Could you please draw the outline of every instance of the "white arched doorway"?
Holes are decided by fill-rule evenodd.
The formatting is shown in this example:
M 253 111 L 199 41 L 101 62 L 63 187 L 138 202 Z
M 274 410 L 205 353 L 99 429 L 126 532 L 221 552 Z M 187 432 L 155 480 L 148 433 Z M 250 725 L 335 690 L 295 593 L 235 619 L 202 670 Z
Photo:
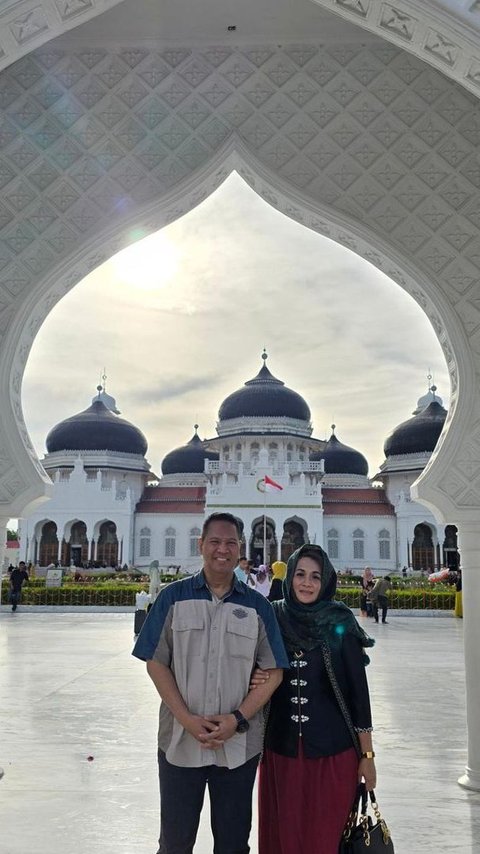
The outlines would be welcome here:
M 134 226 L 148 234 L 189 211 L 236 169 L 253 189 L 278 210 L 368 259 L 411 294 L 430 318 L 444 351 L 452 381 L 452 406 L 436 453 L 416 486 L 418 497 L 445 519 L 458 519 L 466 592 L 465 627 L 473 630 L 480 597 L 474 570 L 480 565 L 478 483 L 479 437 L 480 311 L 477 292 L 480 240 L 477 147 L 480 136 L 480 111 L 477 99 L 416 58 L 378 40 L 366 45 L 242 46 L 151 51 L 125 47 L 94 52 L 87 45 L 33 54 L 1 73 L 5 114 L 1 131 L 2 160 L 0 352 L 1 436 L 0 512 L 6 521 L 42 497 L 49 483 L 34 453 L 23 421 L 20 396 L 24 365 L 37 330 L 56 302 L 94 267 L 131 241 Z M 480 747 L 472 741 L 469 782 L 480 785 Z M 345 2 L 336 6 L 365 17 L 371 4 Z M 480 708 L 480 698 L 469 685 L 468 709 Z M 477 637 L 469 637 L 468 650 L 478 649 Z M 467 655 L 467 669 L 478 667 Z

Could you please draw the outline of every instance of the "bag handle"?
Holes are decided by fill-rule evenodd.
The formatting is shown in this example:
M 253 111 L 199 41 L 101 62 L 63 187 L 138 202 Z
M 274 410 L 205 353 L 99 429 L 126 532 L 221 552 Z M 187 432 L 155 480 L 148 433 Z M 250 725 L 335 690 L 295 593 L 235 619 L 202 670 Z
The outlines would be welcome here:
M 327 642 L 323 640 L 320 645 L 324 661 L 327 674 L 340 709 L 345 721 L 359 760 L 362 753 L 358 736 L 354 728 L 352 720 L 345 700 L 339 685 L 333 668 L 329 646 Z M 357 803 L 359 806 L 360 797 L 360 793 L 356 792 L 359 796 Z

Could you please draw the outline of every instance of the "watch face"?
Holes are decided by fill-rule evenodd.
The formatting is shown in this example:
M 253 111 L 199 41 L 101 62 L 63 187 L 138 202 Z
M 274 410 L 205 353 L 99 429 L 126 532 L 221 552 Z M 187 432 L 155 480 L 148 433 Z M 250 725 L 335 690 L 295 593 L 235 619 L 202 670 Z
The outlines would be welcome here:
M 245 733 L 249 728 L 249 723 L 247 719 L 242 715 L 240 711 L 237 710 L 233 712 L 237 720 L 237 726 L 236 731 L 239 733 Z

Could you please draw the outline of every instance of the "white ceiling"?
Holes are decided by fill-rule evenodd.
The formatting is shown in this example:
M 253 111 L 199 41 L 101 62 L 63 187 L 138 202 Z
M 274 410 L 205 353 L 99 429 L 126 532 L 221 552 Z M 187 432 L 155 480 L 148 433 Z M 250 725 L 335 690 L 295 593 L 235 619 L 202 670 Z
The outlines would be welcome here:
M 372 36 L 359 28 L 326 11 L 310 0 L 195 0 L 125 0 L 110 10 L 77 27 L 62 37 L 62 43 L 91 43 L 145 42 L 195 44 L 204 43 L 209 44 L 231 42 L 235 44 L 267 42 L 298 41 L 304 42 L 311 40 L 329 42 L 333 39 L 371 41 Z M 236 31 L 229 33 L 228 26 L 236 26 Z

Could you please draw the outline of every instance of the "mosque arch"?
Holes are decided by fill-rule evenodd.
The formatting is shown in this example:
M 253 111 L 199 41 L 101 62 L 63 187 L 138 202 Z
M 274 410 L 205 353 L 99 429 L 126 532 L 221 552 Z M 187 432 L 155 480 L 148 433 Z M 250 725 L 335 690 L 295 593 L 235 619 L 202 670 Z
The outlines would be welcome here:
M 460 95 L 450 82 L 412 58 L 406 64 L 416 79 L 426 74 L 441 105 L 437 111 L 430 106 L 432 127 L 415 134 L 388 105 L 378 106 L 379 115 L 364 129 L 350 104 L 344 105 L 338 123 L 338 140 L 327 137 L 339 170 L 317 160 L 323 147 L 322 109 L 317 102 L 315 126 L 306 104 L 300 103 L 296 121 L 304 122 L 302 144 L 296 135 L 295 168 L 283 168 L 280 147 L 293 145 L 280 128 L 261 144 L 258 137 L 224 124 L 228 141 L 216 140 L 213 153 L 192 159 L 152 200 L 143 183 L 143 196 L 136 181 L 136 197 L 129 196 L 130 217 L 115 208 L 101 211 L 96 203 L 94 212 L 87 183 L 76 192 L 79 212 L 73 223 L 67 211 L 57 255 L 52 254 L 40 237 L 25 242 L 18 227 L 6 226 L 7 250 L 17 249 L 17 264 L 10 263 L 1 280 L 21 294 L 21 310 L 12 317 L 3 341 L 4 357 L 0 386 L 8 387 L 8 405 L 2 419 L 12 459 L 11 478 L 16 470 L 21 489 L 9 493 L 9 504 L 25 504 L 43 494 L 48 483 L 32 449 L 21 415 L 20 390 L 25 361 L 36 331 L 55 303 L 88 272 L 132 240 L 132 225 L 142 225 L 145 236 L 185 213 L 211 193 L 234 168 L 269 203 L 292 218 L 342 244 L 380 268 L 417 300 L 432 322 L 444 350 L 452 379 L 451 421 L 458 420 L 456 401 L 458 390 L 468 386 L 473 376 L 472 352 L 466 341 L 474 312 L 467 300 L 475 278 L 475 228 L 474 194 L 468 193 L 464 176 L 447 160 L 428 162 L 428 135 L 436 130 L 448 138 L 455 121 L 453 98 L 462 115 L 474 116 L 462 137 L 463 157 L 473 164 L 475 153 L 475 121 L 480 122 L 480 110 L 471 95 Z M 351 151 L 340 121 L 352 126 L 385 169 L 374 178 L 361 151 Z M 419 176 L 426 188 L 419 206 L 433 204 L 432 183 L 447 184 L 439 196 L 435 214 L 432 209 L 422 225 L 416 221 L 419 198 L 414 198 Z M 443 512 L 451 518 L 453 506 L 448 489 L 437 489 L 434 495 L 427 495 L 425 472 L 421 499 L 451 505 Z M 409 145 L 414 143 L 419 157 L 426 159 L 425 173 L 409 161 Z M 323 91 L 313 70 L 308 79 L 312 102 Z M 388 71 L 390 78 L 405 56 L 392 48 Z M 316 48 L 312 59 L 307 52 L 299 67 L 322 61 L 322 49 Z M 40 267 L 37 277 L 27 273 L 24 263 L 26 255 Z M 101 179 L 103 189 L 114 191 L 111 174 Z M 58 222 L 46 187 L 44 203 Z M 276 95 L 285 99 L 284 84 L 277 80 Z M 457 448 L 444 441 L 451 462 Z M 467 423 L 472 407 L 462 408 L 462 420 Z M 463 216 L 458 232 L 458 205 L 470 216 Z M 223 79 L 221 72 L 212 71 L 210 83 Z M 305 144 L 307 124 L 315 141 Z M 78 184 L 77 168 L 72 166 L 71 180 Z M 401 153 L 394 137 L 406 141 Z M 97 121 L 85 111 L 84 123 Z M 400 153 L 409 163 L 400 168 Z M 66 181 L 71 172 L 67 164 L 63 174 Z M 136 161 L 130 154 L 129 175 Z M 48 81 L 50 71 L 37 71 Z M 22 280 L 18 279 L 20 267 L 26 270 Z M 121 85 L 135 73 L 131 68 Z M 127 110 L 125 116 L 133 120 L 135 113 Z M 145 175 L 145 166 L 137 162 L 138 169 Z M 473 252 L 466 250 L 463 235 Z M 396 154 L 388 155 L 392 145 Z M 455 279 L 459 290 L 451 287 Z
M 414 529 L 414 537 L 412 543 L 412 566 L 415 571 L 422 571 L 433 572 L 436 568 L 434 540 L 434 532 L 431 525 L 425 522 L 416 525 Z
M 256 517 L 252 522 L 249 543 L 249 547 L 250 559 L 257 565 L 265 563 L 271 563 L 278 559 L 278 544 L 275 520 L 267 515 L 266 520 L 266 556 L 264 552 L 264 516 Z
M 456 525 L 445 525 L 444 533 L 444 537 L 442 546 L 443 566 L 453 570 L 458 570 L 460 563 L 460 557 L 458 549 L 458 530 Z
M 111 567 L 116 567 L 119 562 L 119 543 L 117 533 L 117 525 L 111 520 L 104 520 L 99 527 L 98 539 L 96 545 L 96 562 L 102 566 Z
M 208 72 L 200 87 L 186 82 L 186 104 L 168 104 L 162 121 L 149 105 L 157 103 L 156 85 L 143 81 L 137 92 L 146 103 L 129 103 L 137 77 L 156 51 L 148 52 L 132 67 L 129 48 L 102 50 L 100 62 L 89 70 L 75 50 L 30 56 L 2 72 L 2 91 L 12 98 L 2 130 L 0 234 L 0 395 L 0 507 L 4 521 L 33 507 L 47 493 L 50 483 L 35 454 L 22 416 L 21 387 L 26 359 L 40 325 L 56 303 L 89 272 L 133 240 L 132 228 L 142 226 L 145 236 L 181 216 L 208 196 L 234 168 L 263 199 L 286 215 L 363 256 L 411 294 L 429 318 L 442 346 L 451 376 L 452 394 L 449 415 L 434 455 L 411 492 L 441 518 L 458 520 L 464 573 L 465 623 L 472 649 L 479 649 L 475 621 L 480 605 L 480 586 L 477 581 L 480 496 L 476 474 L 480 455 L 478 423 L 480 408 L 480 310 L 477 287 L 480 258 L 478 144 L 480 140 L 479 65 L 454 18 L 439 34 L 438 44 L 430 41 L 433 0 L 415 4 L 415 30 L 395 34 L 395 21 L 375 23 L 383 41 L 331 54 L 329 46 L 271 47 L 267 60 L 257 46 L 234 49 L 249 74 L 245 82 L 231 83 L 230 57 L 222 59 L 222 47 L 205 58 L 201 47 L 189 49 L 161 86 L 197 60 Z M 376 3 L 348 0 L 334 4 L 337 13 L 369 28 Z M 321 77 L 326 58 L 335 72 L 341 99 L 345 74 L 353 84 L 342 104 L 324 89 Z M 480 745 L 470 738 L 466 784 L 480 789 Z M 367 68 L 393 83 L 383 101 L 374 94 L 375 80 L 363 83 L 365 64 L 358 60 L 362 50 L 368 59 Z M 205 132 L 176 114 L 198 101 L 206 113 Z M 97 73 L 117 59 L 123 78 L 107 91 Z M 470 679 L 467 694 L 471 732 L 480 706 L 480 689 Z M 16 121 L 26 104 L 43 98 L 39 117 L 23 128 Z M 69 62 L 78 63 L 84 79 L 77 85 L 67 72 Z M 284 80 L 273 65 L 280 62 L 292 69 L 292 76 Z M 430 65 L 424 65 L 411 51 L 420 44 Z M 432 63 L 462 82 L 462 88 L 435 70 Z M 159 135 L 164 161 L 158 163 L 155 141 Z M 226 94 L 221 103 L 212 103 L 212 90 Z M 59 101 L 55 96 L 61 78 L 67 81 Z M 413 3 L 400 0 L 408 18 Z M 395 37 L 401 49 L 384 41 Z M 261 100 L 262 81 L 269 97 Z M 319 5 L 332 6 L 332 0 L 318 0 Z M 95 92 L 106 95 L 95 103 Z M 122 113 L 116 120 L 112 105 Z
M 74 520 L 65 526 L 65 537 L 62 546 L 62 565 L 65 566 L 73 565 L 78 567 L 87 564 L 89 560 L 89 546 L 86 523 L 82 520 Z
M 39 543 L 38 544 L 38 562 L 39 566 L 44 567 L 50 564 L 58 562 L 58 551 L 59 545 L 57 525 L 54 521 L 47 521 L 41 526 Z
M 286 562 L 292 553 L 302 545 L 308 541 L 307 532 L 307 525 L 306 521 L 295 516 L 285 520 L 283 527 L 283 532 L 281 542 L 281 560 Z

